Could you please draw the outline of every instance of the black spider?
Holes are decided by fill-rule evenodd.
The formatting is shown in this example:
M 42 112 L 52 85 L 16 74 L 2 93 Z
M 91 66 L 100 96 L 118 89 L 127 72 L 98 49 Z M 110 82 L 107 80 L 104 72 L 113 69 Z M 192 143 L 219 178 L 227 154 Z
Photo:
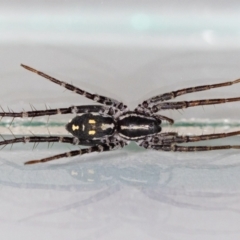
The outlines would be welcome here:
M 157 114 L 159 110 L 180 109 L 204 105 L 219 104 L 229 102 L 240 101 L 240 97 L 235 98 L 217 99 L 207 99 L 191 101 L 165 102 L 166 101 L 188 93 L 190 93 L 207 90 L 214 88 L 229 86 L 240 82 L 240 78 L 234 81 L 182 89 L 159 95 L 146 100 L 133 111 L 129 110 L 126 105 L 114 99 L 87 92 L 72 85 L 56 79 L 25 65 L 21 66 L 67 89 L 103 105 L 74 106 L 67 108 L 40 110 L 41 111 L 15 112 L 0 112 L 0 116 L 5 117 L 35 117 L 47 115 L 66 114 L 78 114 L 65 127 L 74 137 L 50 136 L 48 137 L 36 136 L 16 138 L 1 141 L 0 145 L 4 145 L 22 142 L 32 142 L 36 143 L 41 142 L 61 142 L 79 145 L 90 146 L 87 148 L 68 152 L 42 159 L 29 161 L 24 164 L 31 164 L 49 161 L 65 157 L 69 157 L 94 152 L 100 152 L 113 150 L 122 148 L 131 141 L 135 141 L 140 146 L 149 149 L 168 151 L 178 151 L 183 152 L 216 150 L 233 148 L 240 149 L 240 145 L 206 146 L 180 146 L 176 144 L 228 137 L 240 134 L 240 131 L 227 133 L 211 134 L 195 136 L 181 136 L 173 132 L 169 132 L 161 133 L 161 123 L 163 119 L 173 125 L 174 121 L 167 117 Z

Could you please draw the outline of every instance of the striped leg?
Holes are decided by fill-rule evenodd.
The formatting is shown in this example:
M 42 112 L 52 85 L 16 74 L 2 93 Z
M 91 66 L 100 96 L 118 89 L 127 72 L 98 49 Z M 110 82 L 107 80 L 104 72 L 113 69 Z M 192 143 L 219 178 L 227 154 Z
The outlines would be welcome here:
M 51 81 L 52 82 L 57 84 L 69 90 L 85 97 L 99 103 L 103 104 L 107 106 L 116 108 L 120 110 L 124 110 L 128 107 L 122 103 L 114 99 L 109 98 L 104 96 L 101 96 L 96 94 L 92 94 L 88 92 L 74 86 L 65 82 L 58 80 L 44 73 L 25 65 L 21 64 L 21 66 L 28 70 L 33 72 Z
M 212 105 L 225 103 L 232 102 L 240 101 L 240 97 L 235 97 L 237 98 L 216 99 L 208 99 L 189 101 L 170 102 L 165 102 L 154 105 L 151 109 L 150 107 L 150 112 L 156 113 L 157 112 L 161 110 L 167 110 L 180 109 L 184 109 L 184 108 L 200 106 L 207 105 Z
M 3 117 L 11 117 L 15 118 L 18 117 L 22 118 L 27 117 L 36 117 L 49 115 L 66 114 L 72 114 L 85 113 L 92 112 L 101 113 L 105 113 L 111 115 L 115 114 L 114 113 L 114 110 L 110 108 L 104 106 L 98 105 L 87 105 L 85 106 L 72 106 L 68 108 L 51 109 L 41 110 L 28 111 L 20 112 L 5 112 L 2 108 L 2 112 L 0 112 L 0 116 Z
M 147 149 L 151 149 L 165 151 L 191 152 L 196 151 L 206 151 L 215 150 L 232 149 L 230 148 L 236 149 L 240 149 L 240 145 L 234 145 L 212 146 L 179 146 L 175 144 L 178 143 L 184 143 L 201 141 L 210 140 L 228 137 L 238 135 L 240 135 L 240 131 L 234 131 L 236 132 L 222 133 L 214 134 L 210 134 L 194 136 L 180 136 L 176 133 L 172 132 L 166 133 L 162 133 L 154 136 L 150 136 L 145 139 L 138 142 L 139 146 L 141 146 Z
M 41 143 L 46 142 L 50 143 L 57 142 L 69 143 L 75 145 L 79 145 L 80 143 L 79 139 L 75 137 L 70 137 L 54 136 L 50 136 L 46 137 L 42 136 L 28 136 L 16 138 L 10 139 L 4 139 L 2 135 L 3 141 L 0 141 L 0 146 L 3 146 L 11 144 L 20 143 Z
M 101 144 L 93 146 L 88 148 L 67 152 L 49 157 L 38 160 L 32 160 L 24 163 L 27 165 L 28 164 L 42 163 L 50 161 L 55 160 L 66 157 L 72 157 L 74 156 L 86 154 L 94 152 L 102 152 L 114 150 L 121 148 L 126 145 L 126 143 L 121 141 L 122 142 L 117 142 L 105 144 Z
M 156 115 L 158 114 L 154 115 L 153 116 L 162 121 L 165 121 L 170 122 L 168 123 L 172 125 L 174 122 L 174 120 L 165 116 L 161 115 Z
M 173 99 L 179 96 L 186 94 L 191 93 L 208 90 L 215 88 L 230 86 L 234 84 L 236 84 L 240 82 L 240 79 L 236 79 L 236 80 L 227 82 L 209 85 L 205 85 L 187 88 L 182 89 L 175 91 L 170 92 L 155 96 L 151 98 L 146 100 L 141 104 L 139 104 L 138 108 L 136 108 L 137 111 L 141 111 L 142 109 L 151 108 L 159 102 L 162 102 L 168 100 Z
M 172 132 L 161 133 L 154 136 L 150 136 L 143 140 L 139 141 L 139 145 L 145 147 L 145 148 L 149 148 L 151 149 L 153 145 L 170 145 L 176 143 L 183 143 L 194 142 L 210 140 L 224 138 L 233 136 L 240 135 L 240 131 L 235 131 L 233 132 L 225 133 L 209 134 L 193 136 L 179 136 L 178 133 Z
M 210 140 L 224 138 L 233 136 L 240 135 L 240 131 L 236 131 L 227 133 L 207 134 L 194 136 L 175 136 L 171 138 L 173 139 L 163 139 L 163 144 L 176 143 L 181 143 L 194 142 Z
M 152 144 L 151 149 L 162 151 L 166 151 L 181 152 L 189 152 L 206 151 L 218 150 L 233 149 L 240 149 L 240 145 L 231 145 L 213 146 L 180 146 L 173 144 L 171 145 L 153 145 Z
M 127 142 L 113 138 L 112 140 L 108 139 L 103 139 L 101 140 L 105 142 L 104 143 L 96 140 L 96 141 L 92 140 L 94 141 L 79 140 L 78 138 L 74 137 L 51 136 L 48 137 L 40 136 L 33 136 L 29 137 L 25 137 L 15 138 L 7 140 L 2 137 L 4 141 L 0 141 L 0 146 L 1 146 L 5 147 L 6 145 L 18 143 L 41 143 L 46 142 L 51 143 L 58 142 L 67 143 L 75 145 L 86 145 L 91 146 L 91 147 L 79 150 L 76 150 L 56 155 L 46 158 L 38 160 L 32 160 L 25 163 L 26 164 L 31 164 L 50 161 L 59 159 L 65 157 L 70 157 L 78 155 L 82 155 L 87 153 L 109 151 L 124 147 L 127 143 Z

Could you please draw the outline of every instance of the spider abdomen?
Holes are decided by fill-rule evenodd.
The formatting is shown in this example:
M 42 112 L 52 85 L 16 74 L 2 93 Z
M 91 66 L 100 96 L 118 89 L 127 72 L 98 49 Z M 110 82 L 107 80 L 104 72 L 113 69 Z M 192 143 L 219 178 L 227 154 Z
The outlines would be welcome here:
M 153 117 L 143 115 L 143 114 L 131 112 L 128 112 L 123 115 L 120 116 L 118 120 L 117 131 L 121 137 L 126 138 L 124 139 L 134 140 L 143 138 L 149 135 L 152 135 L 160 132 L 161 130 L 160 123 L 161 125 L 161 120 L 157 119 Z

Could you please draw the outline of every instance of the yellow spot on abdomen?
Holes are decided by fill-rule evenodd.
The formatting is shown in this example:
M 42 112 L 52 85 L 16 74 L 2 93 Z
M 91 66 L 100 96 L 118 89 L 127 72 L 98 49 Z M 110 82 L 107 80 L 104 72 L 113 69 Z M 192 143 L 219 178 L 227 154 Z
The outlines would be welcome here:
M 89 120 L 89 124 L 95 124 L 97 122 L 95 120 L 91 119 Z
M 87 133 L 89 133 L 89 135 L 93 135 L 97 132 L 95 130 L 91 130 Z
M 75 126 L 73 123 L 72 128 L 73 132 L 74 131 L 79 129 L 79 126 Z

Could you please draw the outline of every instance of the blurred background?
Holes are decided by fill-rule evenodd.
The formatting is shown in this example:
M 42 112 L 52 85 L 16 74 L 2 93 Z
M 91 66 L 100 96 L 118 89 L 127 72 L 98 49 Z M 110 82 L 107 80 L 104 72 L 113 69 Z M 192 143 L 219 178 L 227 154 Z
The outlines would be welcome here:
M 240 1 L 217 1 L 160 1 L 153 0 L 143 1 L 92 0 L 84 1 L 0 1 L 0 103 L 4 111 L 14 111 L 31 110 L 30 103 L 37 109 L 68 107 L 72 105 L 92 104 L 92 102 L 62 88 L 20 67 L 21 63 L 31 66 L 61 80 L 71 83 L 88 91 L 118 99 L 124 102 L 132 109 L 139 103 L 151 96 L 182 88 L 234 80 L 240 77 Z M 0 236 L 6 239 L 64 239 L 68 238 L 75 239 L 185 239 L 238 239 L 240 235 L 240 175 L 239 152 L 235 150 L 197 153 L 167 153 L 142 150 L 133 144 L 122 150 L 100 154 L 91 154 L 69 159 L 64 159 L 51 163 L 32 166 L 23 166 L 24 161 L 45 157 L 75 149 L 75 147 L 56 143 L 51 147 L 42 143 L 35 148 L 31 145 L 16 144 L 2 149 L 0 155 Z M 160 113 L 174 119 L 177 123 L 171 127 L 164 123 L 164 131 L 176 131 L 182 134 L 199 134 L 240 130 L 240 121 L 239 102 L 221 105 L 191 108 L 181 111 L 166 111 Z M 45 117 L 33 119 L 17 119 L 3 118 L 0 123 L 0 133 L 6 139 L 15 136 L 36 134 L 45 135 L 67 135 L 64 126 L 73 115 Z M 240 96 L 240 86 L 234 86 L 181 96 L 177 100 L 199 99 Z M 228 139 L 199 143 L 209 145 L 240 144 L 238 136 Z

